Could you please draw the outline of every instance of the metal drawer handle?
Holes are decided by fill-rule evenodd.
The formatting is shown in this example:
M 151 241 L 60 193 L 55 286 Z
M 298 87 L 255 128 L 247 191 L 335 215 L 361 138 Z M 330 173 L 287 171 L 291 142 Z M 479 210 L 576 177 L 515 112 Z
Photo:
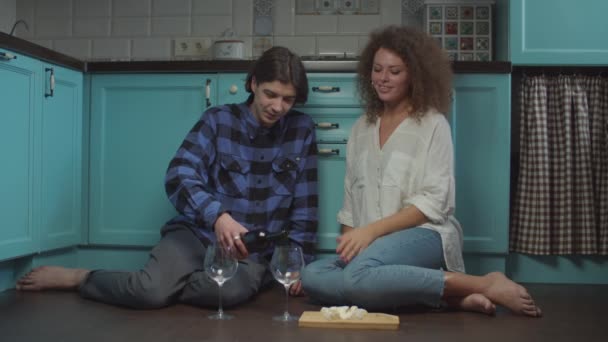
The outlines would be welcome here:
M 211 99 L 211 79 L 207 79 L 206 81 L 205 88 L 205 92 L 206 108 L 207 108 L 211 106 L 211 102 L 210 97 Z
M 339 123 L 323 122 L 318 122 L 320 123 L 315 123 L 315 127 L 317 128 L 332 129 L 336 128 L 335 129 L 339 128 Z
M 0 52 L 0 59 L 5 60 L 9 60 L 16 59 L 17 57 L 17 56 L 10 53 L 2 52 Z
M 46 97 L 54 97 L 55 81 L 54 69 L 52 68 L 45 68 L 45 72 L 50 72 L 49 81 L 49 90 L 50 90 L 47 94 L 46 90 L 44 95 Z
M 314 92 L 321 92 L 325 93 L 338 92 L 340 91 L 340 87 L 330 86 L 320 86 L 316 87 L 313 87 L 312 90 Z
M 339 155 L 339 149 L 331 149 L 325 148 L 322 148 L 318 149 L 318 154 L 321 155 Z

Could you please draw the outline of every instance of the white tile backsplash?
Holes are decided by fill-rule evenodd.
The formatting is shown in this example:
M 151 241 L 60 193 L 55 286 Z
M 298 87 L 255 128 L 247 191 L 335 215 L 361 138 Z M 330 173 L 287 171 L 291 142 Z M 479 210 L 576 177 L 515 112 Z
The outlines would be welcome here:
M 191 9 L 191 0 L 152 0 L 152 16 L 183 16 L 190 15 Z
M 401 17 L 402 13 L 402 7 L 401 0 L 382 0 L 380 10 L 380 14 L 382 19 L 381 22 L 382 25 L 401 25 L 402 23 Z
M 282 46 L 286 47 L 290 49 L 297 54 L 301 56 L 307 56 L 316 55 L 316 36 L 274 36 L 274 46 Z
M 233 0 L 220 0 L 222 1 L 214 0 L 192 0 L 192 15 L 232 15 L 233 11 L 232 8 L 233 4 Z M 244 0 L 249 3 L 252 3 L 252 0 Z
M 349 36 L 337 35 L 335 36 L 321 36 L 317 37 L 317 42 L 319 55 L 342 55 L 345 53 L 349 56 L 353 56 L 357 54 L 359 45 L 358 36 Z
M 173 59 L 173 40 L 194 37 L 206 38 L 215 42 L 226 29 L 233 30 L 237 38 L 245 42 L 245 58 L 253 56 L 253 41 L 260 37 L 254 31 L 254 19 L 256 4 L 260 6 L 259 0 L 16 0 L 16 18 L 27 20 L 31 31 L 26 32 L 20 27 L 17 32 L 18 36 L 34 41 L 42 41 L 47 46 L 83 58 L 104 59 Z M 296 15 L 296 0 L 272 0 L 272 33 L 267 38 L 272 44 L 287 46 L 300 55 L 312 55 L 322 53 L 358 53 L 372 30 L 387 24 L 402 24 L 402 0 L 381 0 L 380 13 L 367 15 L 343 14 L 319 15 L 312 14 Z
M 296 35 L 324 34 L 337 34 L 337 15 L 295 15 L 295 25 Z
M 111 13 L 110 12 L 110 0 L 73 0 L 74 12 L 74 16 L 79 17 L 109 17 Z
M 117 37 L 137 37 L 148 36 L 150 33 L 150 17 L 114 17 L 112 24 L 112 30 L 111 35 Z
M 218 36 L 227 29 L 231 28 L 232 24 L 232 16 L 199 16 L 195 17 L 192 17 L 192 36 L 209 36 L 216 37 Z
M 40 18 L 45 17 L 70 17 L 72 14 L 72 0 L 38 0 L 34 2 L 35 10 L 36 17 Z
M 130 55 L 130 39 L 95 39 L 92 43 L 92 52 L 91 59 L 106 59 L 125 60 L 129 59 Z
M 190 17 L 153 17 L 151 20 L 151 36 L 189 36 L 190 32 Z
M 143 16 L 147 17 L 150 16 L 151 10 L 151 0 L 113 0 L 112 5 L 113 16 Z
M 171 58 L 171 51 L 172 45 L 170 39 L 160 38 L 147 38 L 142 39 L 132 39 L 131 57 L 136 60 L 152 60 L 156 59 L 161 60 L 166 60 Z
M 226 14 L 228 15 L 232 15 L 232 27 L 234 32 L 241 38 L 244 36 L 251 36 L 253 32 L 253 1 L 249 0 L 233 0 L 234 12 Z M 230 1 L 226 1 L 226 3 L 230 3 Z
M 57 51 L 67 55 L 75 57 L 81 59 L 89 59 L 91 56 L 91 40 L 85 39 L 57 39 L 59 40 L 54 40 L 53 47 Z
M 282 1 L 276 1 L 273 13 L 273 29 L 275 35 L 295 35 L 295 0 L 284 0 Z
M 342 33 L 351 34 L 357 34 L 366 33 L 380 26 L 382 20 L 380 15 L 342 15 L 338 17 L 338 32 L 342 34 Z
M 73 37 L 106 37 L 110 35 L 110 17 L 100 18 L 77 18 L 79 17 L 73 19 Z
M 46 17 L 41 18 L 37 18 L 36 22 L 35 33 L 35 38 L 64 38 L 72 36 L 72 19 L 70 18 Z

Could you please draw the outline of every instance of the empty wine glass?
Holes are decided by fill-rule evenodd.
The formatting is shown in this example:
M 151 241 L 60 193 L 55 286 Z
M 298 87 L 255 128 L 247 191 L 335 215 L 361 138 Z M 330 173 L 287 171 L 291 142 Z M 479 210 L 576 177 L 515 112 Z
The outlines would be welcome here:
M 289 287 L 300 279 L 300 272 L 304 265 L 303 253 L 299 246 L 281 245 L 277 245 L 274 250 L 270 265 L 271 272 L 275 279 L 285 287 L 286 301 L 285 311 L 282 315 L 273 317 L 274 320 L 286 322 L 298 320 L 298 317 L 290 315 L 288 309 Z
M 208 246 L 204 262 L 204 267 L 206 274 L 218 284 L 219 300 L 218 313 L 208 316 L 211 319 L 223 320 L 232 319 L 232 315 L 224 314 L 222 306 L 222 295 L 221 290 L 224 283 L 235 275 L 238 267 L 238 262 L 233 250 L 229 248 L 225 247 L 218 243 Z

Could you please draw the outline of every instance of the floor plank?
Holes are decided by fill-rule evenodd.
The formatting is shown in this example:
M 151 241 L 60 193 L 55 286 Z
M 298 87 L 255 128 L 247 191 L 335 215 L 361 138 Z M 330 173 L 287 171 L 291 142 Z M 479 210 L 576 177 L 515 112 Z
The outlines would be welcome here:
M 28 341 L 81 341 L 94 342 L 98 341 L 127 342 L 142 341 L 149 342 L 172 341 L 265 341 L 364 342 L 408 341 L 490 342 L 505 341 L 516 342 L 533 341 L 604 341 L 608 339 L 607 326 L 608 285 L 527 285 L 529 290 L 543 310 L 545 317 L 537 319 L 515 316 L 502 309 L 493 317 L 473 313 L 455 312 L 436 312 L 414 309 L 391 313 L 400 315 L 401 323 L 399 331 L 369 331 L 334 329 L 298 328 L 296 324 L 288 324 L 272 321 L 271 317 L 282 312 L 284 305 L 284 294 L 279 287 L 266 290 L 249 303 L 226 311 L 236 316 L 235 320 L 222 322 L 212 321 L 205 317 L 214 311 L 182 305 L 157 310 L 135 310 L 111 306 L 83 299 L 71 292 L 56 292 L 26 293 L 11 291 L 0 293 L 0 340 L 13 342 Z M 295 314 L 308 310 L 321 309 L 304 298 L 290 298 L 290 311 Z

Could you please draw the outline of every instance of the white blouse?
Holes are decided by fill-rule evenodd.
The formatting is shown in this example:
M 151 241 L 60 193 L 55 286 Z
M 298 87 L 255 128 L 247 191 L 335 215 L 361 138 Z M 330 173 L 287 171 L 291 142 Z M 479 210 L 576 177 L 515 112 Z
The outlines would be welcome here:
M 421 118 L 420 122 L 408 117 L 397 127 L 381 149 L 379 143 L 379 135 L 380 117 L 375 124 L 368 124 L 365 116 L 360 117 L 353 127 L 347 146 L 345 187 L 343 208 L 338 212 L 338 222 L 351 227 L 360 227 L 394 214 L 403 208 L 412 205 L 416 206 L 430 221 L 421 226 L 436 231 L 441 235 L 447 269 L 451 271 L 465 272 L 462 254 L 462 229 L 453 215 L 455 207 L 455 190 L 453 152 L 450 127 L 444 115 L 435 111 L 431 111 Z

